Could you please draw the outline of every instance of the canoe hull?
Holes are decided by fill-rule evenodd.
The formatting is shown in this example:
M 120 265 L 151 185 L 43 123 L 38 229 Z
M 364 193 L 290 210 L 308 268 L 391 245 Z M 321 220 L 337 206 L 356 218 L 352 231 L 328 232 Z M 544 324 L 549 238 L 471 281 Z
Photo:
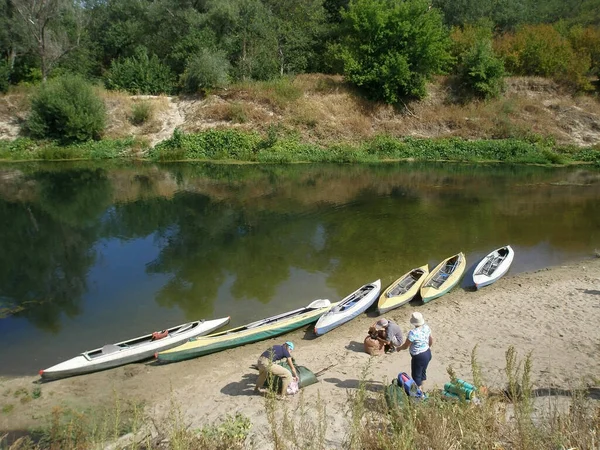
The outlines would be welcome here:
M 157 352 L 175 347 L 192 338 L 213 332 L 230 322 L 230 317 L 218 319 L 190 322 L 197 325 L 187 331 L 157 340 L 150 341 L 151 335 L 142 336 L 138 338 L 110 345 L 115 351 L 103 355 L 103 348 L 88 351 L 40 372 L 42 379 L 46 381 L 90 373 L 152 358 Z M 174 327 L 169 331 L 179 329 L 186 325 Z M 131 346 L 127 344 L 136 342 L 142 341 Z
M 466 259 L 463 253 L 461 251 L 459 254 L 451 256 L 443 261 L 431 271 L 424 281 L 420 290 L 423 304 L 440 297 L 448 292 L 460 282 L 466 268 Z M 436 282 L 442 274 L 447 264 L 455 260 L 456 258 L 456 265 L 454 269 L 440 284 L 436 286 Z
M 315 326 L 314 331 L 316 335 L 322 335 L 343 324 L 351 320 L 366 311 L 374 302 L 378 297 L 380 292 L 381 284 L 380 280 L 376 280 L 375 282 L 364 285 L 342 300 L 337 306 L 332 308 L 318 320 Z M 341 307 L 349 299 L 363 289 L 372 286 L 371 291 L 366 294 L 361 300 L 351 307 L 344 311 L 339 311 L 335 309 Z
M 392 283 L 381 295 L 378 302 L 378 311 L 379 315 L 383 314 L 391 310 L 399 307 L 409 302 L 418 294 L 421 287 L 429 272 L 428 264 L 411 270 Z M 394 296 L 390 296 L 390 293 L 398 286 L 410 277 L 411 277 L 411 274 L 418 274 L 419 277 L 410 288 L 400 295 Z
M 491 252 L 482 259 L 473 272 L 473 282 L 476 288 L 479 289 L 485 286 L 492 284 L 507 273 L 514 259 L 514 251 L 508 244 L 507 246 L 501 247 Z M 488 265 L 494 269 L 491 274 L 489 270 L 486 270 Z M 497 263 L 495 267 L 493 263 Z
M 246 327 L 240 327 L 206 336 L 200 337 L 185 343 L 168 351 L 158 353 L 157 358 L 159 362 L 176 362 L 206 355 L 228 349 L 256 342 L 281 335 L 287 333 L 314 322 L 334 305 L 330 304 L 329 306 L 312 310 L 289 319 L 285 319 L 278 323 L 271 324 L 249 329 L 243 329 Z

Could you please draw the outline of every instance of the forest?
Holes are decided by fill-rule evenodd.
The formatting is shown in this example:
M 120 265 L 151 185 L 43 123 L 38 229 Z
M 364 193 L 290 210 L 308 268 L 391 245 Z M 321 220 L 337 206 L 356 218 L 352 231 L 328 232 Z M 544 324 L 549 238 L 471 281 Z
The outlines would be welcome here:
M 456 75 L 467 92 L 483 97 L 498 95 L 504 75 L 536 75 L 553 78 L 578 91 L 592 91 L 600 66 L 600 0 L 552 0 L 545 2 L 529 0 L 165 0 L 0 0 L 0 92 L 6 92 L 10 85 L 33 84 L 70 73 L 109 88 L 137 94 L 162 94 L 200 93 L 241 81 L 268 80 L 283 76 L 305 73 L 343 74 L 347 80 L 362 89 L 369 98 L 393 104 L 401 98 L 424 96 L 424 81 L 433 74 L 443 73 Z

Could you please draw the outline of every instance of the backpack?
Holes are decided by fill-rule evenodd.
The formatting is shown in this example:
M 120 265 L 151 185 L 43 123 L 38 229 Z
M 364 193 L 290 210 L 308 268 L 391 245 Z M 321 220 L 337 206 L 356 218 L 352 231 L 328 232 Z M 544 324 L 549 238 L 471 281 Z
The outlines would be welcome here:
M 415 382 L 409 375 L 403 372 L 398 375 L 397 379 L 393 379 L 390 385 L 386 387 L 385 394 L 386 403 L 390 409 L 401 408 L 408 399 L 421 400 L 426 399 L 426 395 L 417 387 Z
M 398 385 L 403 387 L 404 391 L 409 397 L 418 398 L 420 399 L 424 397 L 424 393 L 418 387 L 413 379 L 407 374 L 407 373 L 403 372 L 398 375 L 397 379 Z

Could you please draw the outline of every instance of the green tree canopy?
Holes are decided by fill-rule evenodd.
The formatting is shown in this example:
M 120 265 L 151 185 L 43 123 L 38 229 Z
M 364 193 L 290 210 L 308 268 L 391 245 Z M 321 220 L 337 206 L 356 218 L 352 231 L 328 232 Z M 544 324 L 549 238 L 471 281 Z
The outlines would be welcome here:
M 447 30 L 443 27 L 441 12 L 431 8 L 426 0 L 355 0 L 350 3 L 348 10 L 342 14 L 343 18 L 344 35 L 341 47 L 341 54 L 344 64 L 344 72 L 350 81 L 366 91 L 369 97 L 374 100 L 382 100 L 391 104 L 397 103 L 402 97 L 423 97 L 425 93 L 425 83 L 432 74 L 442 72 L 451 60 L 449 51 L 450 43 Z

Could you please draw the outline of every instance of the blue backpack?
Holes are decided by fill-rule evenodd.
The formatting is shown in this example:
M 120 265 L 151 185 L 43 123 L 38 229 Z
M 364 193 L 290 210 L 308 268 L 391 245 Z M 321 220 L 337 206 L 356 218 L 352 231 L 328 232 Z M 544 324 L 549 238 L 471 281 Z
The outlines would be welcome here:
M 407 395 L 410 397 L 417 398 L 421 399 L 424 398 L 424 393 L 418 387 L 413 379 L 406 373 L 402 372 L 397 376 L 398 385 L 402 387 Z

